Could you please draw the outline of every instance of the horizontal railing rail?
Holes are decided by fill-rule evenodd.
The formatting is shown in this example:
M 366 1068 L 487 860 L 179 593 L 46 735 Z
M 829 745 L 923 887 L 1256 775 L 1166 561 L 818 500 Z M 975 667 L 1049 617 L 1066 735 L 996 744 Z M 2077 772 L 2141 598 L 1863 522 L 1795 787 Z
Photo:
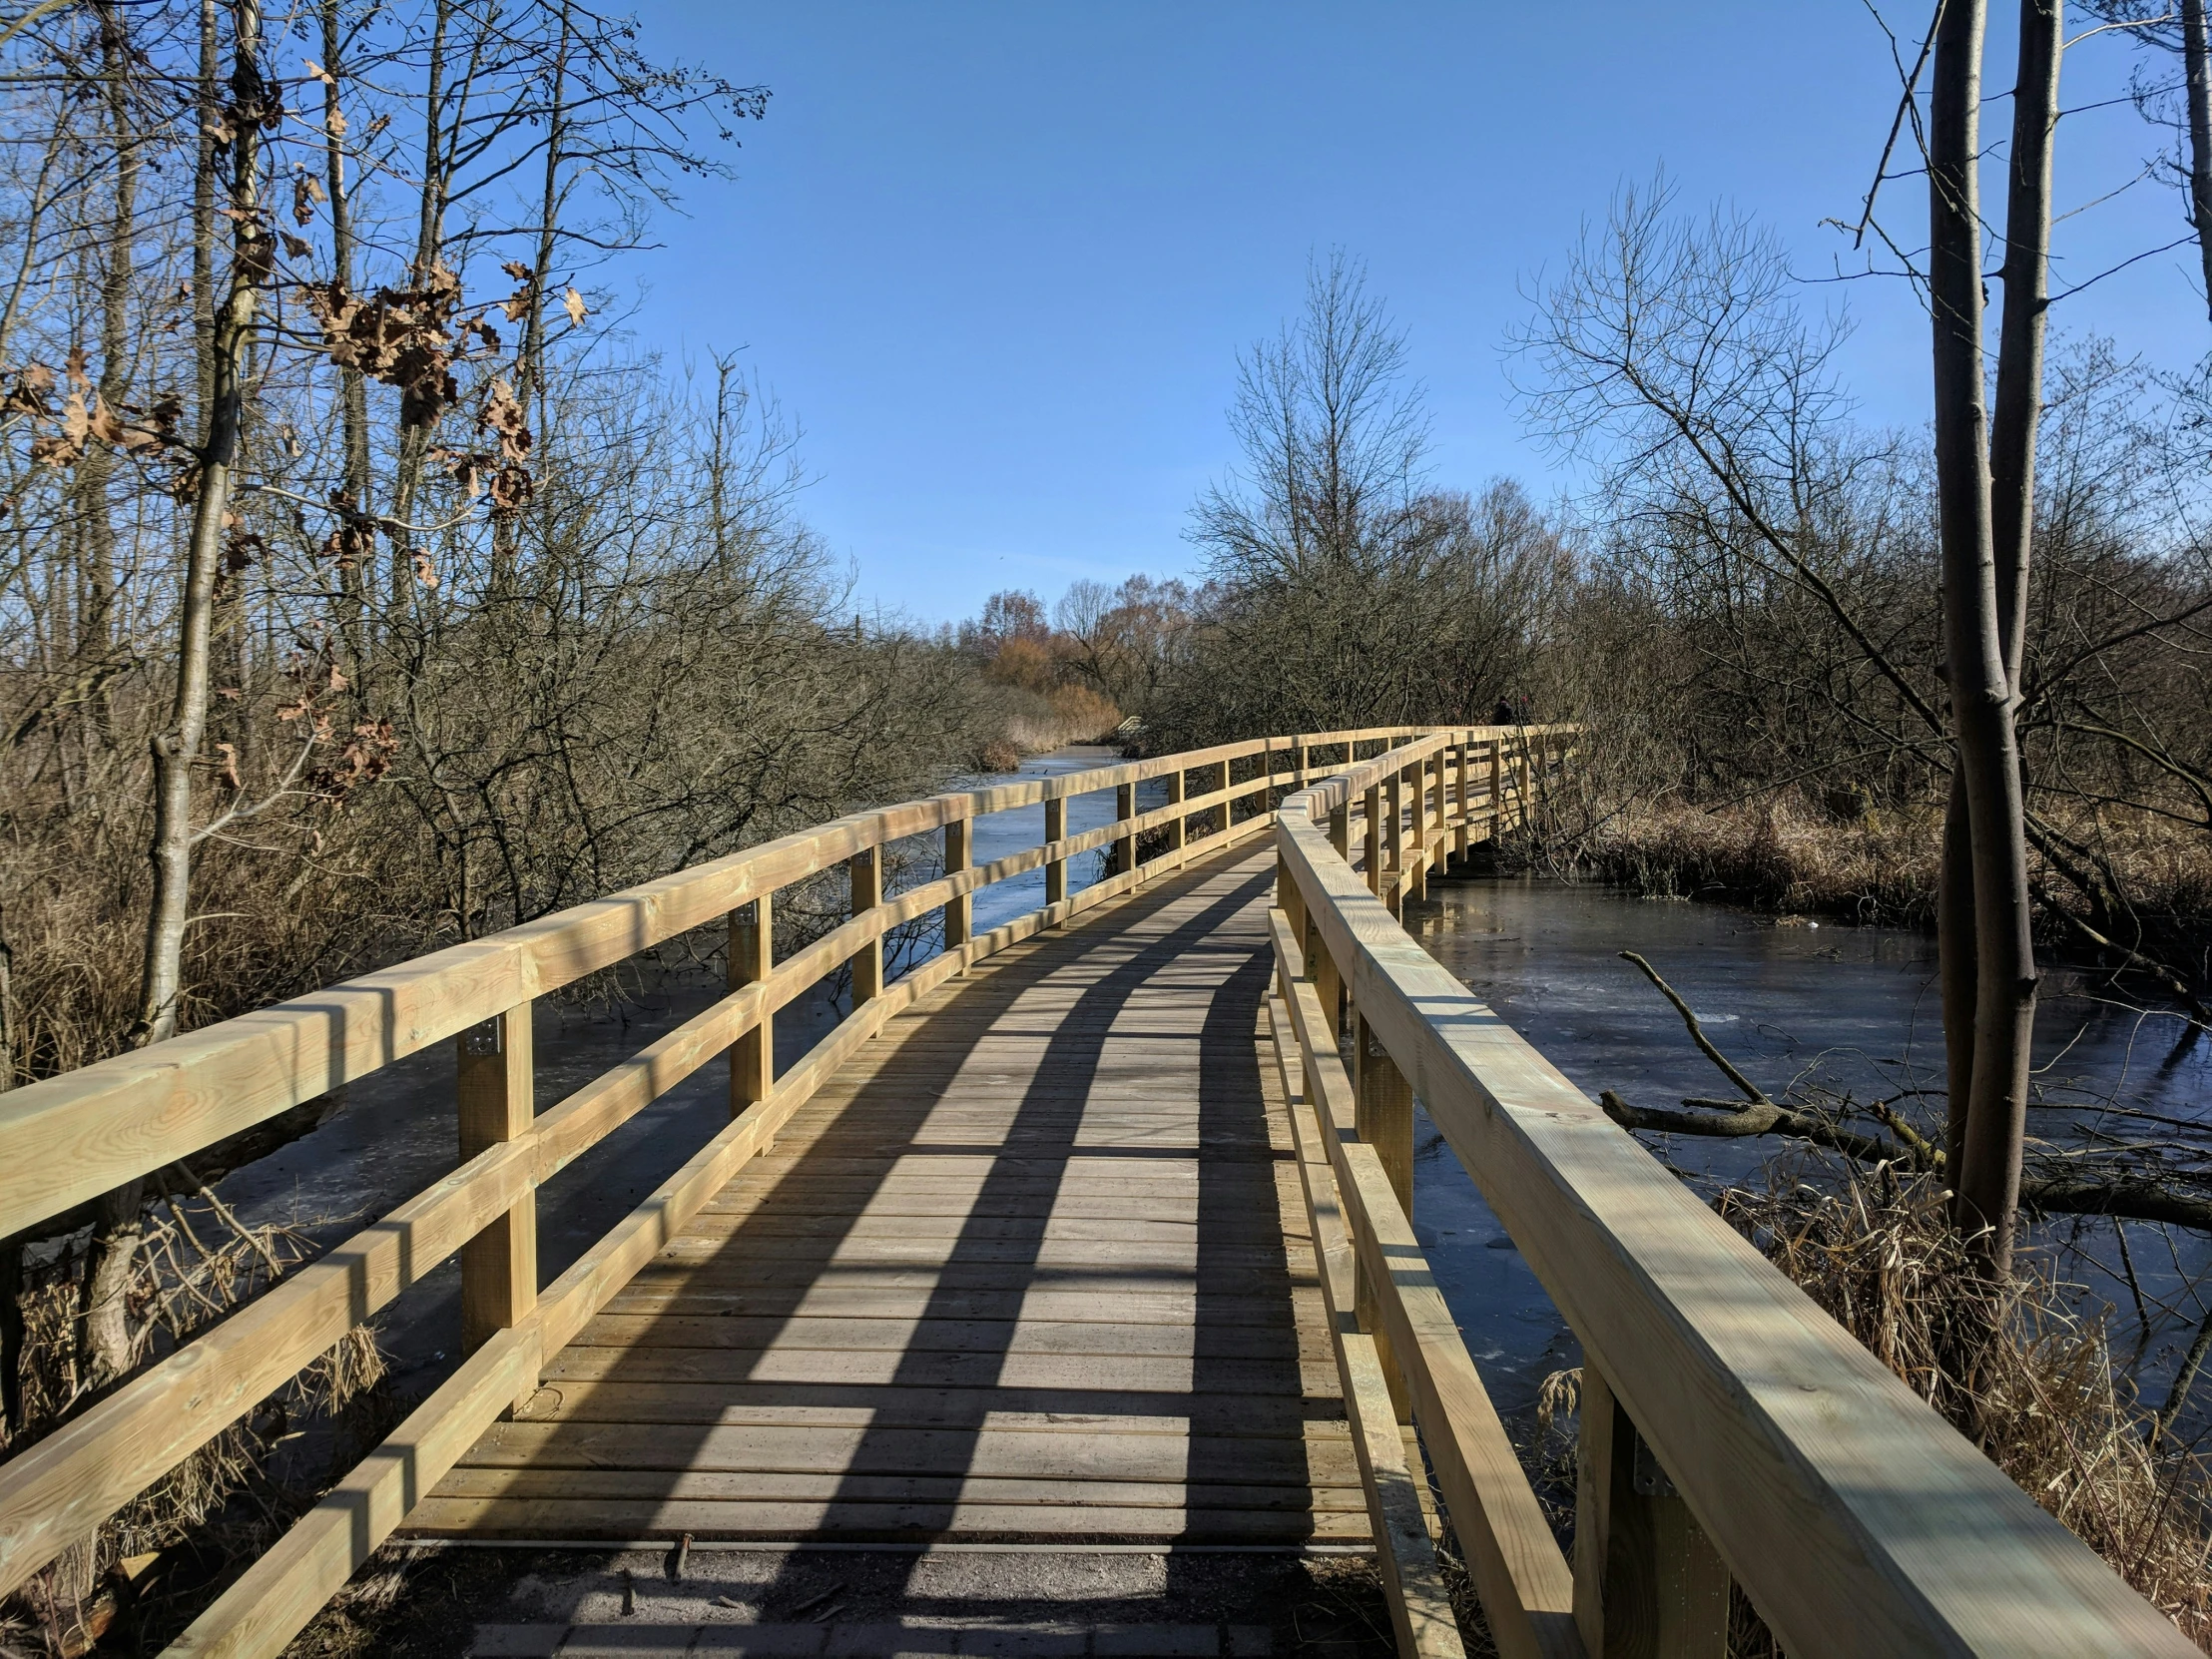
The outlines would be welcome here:
M 1197 858 L 1268 832 L 1279 793 L 1420 736 L 1417 728 L 1388 728 L 1262 739 L 868 811 L 10 1093 L 0 1104 L 0 1237 L 37 1227 L 104 1193 L 441 1042 L 456 1042 L 460 1166 L 0 1464 L 0 1593 L 18 1587 L 415 1283 L 460 1254 L 465 1357 L 455 1373 L 198 1620 L 170 1651 L 184 1655 L 276 1654 L 494 1419 L 535 1388 L 543 1367 L 888 1018 L 974 963 Z M 729 994 L 545 1111 L 535 1108 L 531 1041 L 533 1000 L 712 923 L 729 927 Z M 541 1293 L 535 1251 L 535 1189 L 708 1063 L 729 1055 L 732 1119 L 691 1160 Z M 777 891 L 840 866 L 850 873 L 850 918 L 777 961 L 772 926 Z M 773 1014 L 842 967 L 851 969 L 851 1011 L 786 1072 L 774 1067 Z M 1042 804 L 1044 841 L 979 866 L 970 857 L 976 818 Z M 943 835 L 945 873 L 907 891 L 883 894 L 884 848 L 933 831 Z M 1046 902 L 976 936 L 971 928 L 974 893 L 1041 867 Z M 939 949 L 887 982 L 881 950 L 890 930 L 934 913 L 941 918 Z M 1066 802 L 1112 788 L 1114 823 L 1070 835 Z M 1068 859 L 1112 846 L 1114 872 L 1070 895 Z M 1163 779 L 1170 801 L 1139 813 L 1137 789 Z M 1143 858 L 1139 837 L 1158 833 L 1165 844 Z
M 1874 1654 L 2078 1655 L 2195 1653 L 2169 1621 L 2020 1489 L 1410 938 L 1391 911 L 1393 894 L 1464 842 L 1468 823 L 1536 792 L 1573 739 L 1555 732 L 1503 747 L 1474 732 L 1431 734 L 1286 798 L 1278 814 L 1277 978 L 1268 1006 L 1332 1310 L 1351 1297 L 1338 1351 L 1354 1418 L 1416 1423 L 1497 1647 L 1504 1655 L 1724 1655 L 1733 1580 L 1794 1659 Z M 1411 1227 L 1411 1115 L 1417 1096 L 1583 1348 L 1574 1555 L 1562 1556 L 1429 1271 Z M 1423 1529 L 1385 1526 L 1403 1471 L 1363 1457 L 1402 1650 L 1443 1655 L 1458 1651 Z M 1469 752 L 1479 750 L 1491 783 L 1479 798 L 1470 790 Z M 1330 1237 L 1342 1238 L 1340 1285 L 1325 1260 Z M 1357 866 L 1350 826 L 1366 821 Z

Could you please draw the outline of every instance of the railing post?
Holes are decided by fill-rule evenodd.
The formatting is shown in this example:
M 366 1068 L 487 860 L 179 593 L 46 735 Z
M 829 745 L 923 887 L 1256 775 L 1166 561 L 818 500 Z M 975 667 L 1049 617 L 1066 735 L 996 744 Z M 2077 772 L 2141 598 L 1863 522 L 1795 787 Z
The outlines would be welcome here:
M 1517 733 L 1516 751 L 1515 826 L 1525 826 L 1530 820 L 1531 790 L 1531 747 L 1526 732 Z
M 1114 841 L 1116 873 L 1127 873 L 1135 870 L 1137 862 L 1137 842 L 1134 831 Z M 1137 788 L 1133 783 L 1117 786 L 1115 811 L 1117 823 L 1125 823 L 1137 816 Z
M 1455 748 L 1456 777 L 1455 806 L 1452 835 L 1452 855 L 1463 865 L 1469 852 L 1471 835 L 1470 830 L 1471 806 L 1470 783 L 1472 742 L 1469 735 L 1462 735 L 1462 740 Z
M 1412 1096 L 1408 1083 L 1371 1025 L 1355 1010 L 1356 1127 L 1360 1140 L 1375 1150 L 1409 1221 L 1412 1214 Z M 1376 1287 L 1363 1262 L 1355 1278 L 1355 1310 L 1361 1329 L 1374 1337 L 1398 1421 L 1410 1421 L 1410 1395 L 1386 1334 Z
M 1590 1659 L 1724 1659 L 1727 1649 L 1730 1579 L 1728 1569 L 1651 1453 L 1594 1364 L 1585 1355 L 1580 1395 L 1574 1576 L 1574 1617 Z
M 1369 785 L 1364 798 L 1365 824 L 1365 858 L 1367 880 L 1372 893 L 1382 897 L 1384 888 L 1382 811 L 1382 791 L 1381 785 Z
M 1386 873 L 1378 892 L 1393 916 L 1400 913 L 1403 894 L 1403 876 L 1407 864 L 1405 843 L 1404 809 L 1407 769 L 1398 768 L 1388 775 L 1386 804 L 1384 808 L 1387 830 Z
M 972 818 L 963 816 L 945 824 L 943 830 L 943 866 L 945 875 L 958 874 L 972 866 Z M 972 893 L 961 893 L 948 900 L 941 909 L 944 948 L 947 952 L 964 949 L 971 936 L 972 910 Z
M 1231 763 L 1225 759 L 1214 769 L 1215 777 L 1212 793 L 1226 792 L 1230 786 Z M 1222 799 L 1219 808 L 1218 831 L 1226 832 L 1232 826 L 1233 803 L 1227 799 Z
M 1173 805 L 1183 803 L 1186 798 L 1186 784 L 1185 773 L 1180 767 L 1168 774 L 1168 804 Z M 1177 814 L 1171 821 L 1169 827 L 1169 845 L 1171 851 L 1180 851 L 1186 844 L 1187 822 L 1183 815 Z
M 1066 831 L 1066 797 L 1052 797 L 1044 801 L 1044 838 L 1048 844 L 1064 839 Z M 1045 904 L 1050 905 L 1062 902 L 1066 896 L 1066 862 L 1064 858 L 1049 858 L 1044 866 L 1045 884 Z
M 882 902 L 882 884 L 880 847 L 869 847 L 852 854 L 848 861 L 851 916 L 858 917 Z M 882 937 L 879 933 L 850 957 L 853 1005 L 855 1009 L 880 994 L 883 981 Z
M 773 967 L 773 897 L 766 892 L 730 913 L 726 984 L 731 991 L 768 979 Z M 765 1013 L 758 1025 L 737 1039 L 730 1051 L 729 1104 L 733 1118 L 771 1093 L 774 1076 L 773 1016 Z
M 460 1157 L 463 1162 L 529 1131 L 534 1116 L 532 1004 L 527 1001 L 463 1032 L 457 1039 L 456 1089 Z M 462 1351 L 473 1352 L 498 1331 L 516 1326 L 531 1313 L 537 1300 L 536 1199 L 534 1188 L 461 1248 Z
M 1489 745 L 1488 808 L 1490 838 L 1494 841 L 1501 837 L 1503 826 L 1502 816 L 1503 740 L 1501 729 L 1494 729 Z
M 1307 745 L 1303 735 L 1293 736 L 1290 754 L 1291 786 L 1294 790 L 1305 787 L 1307 766 Z

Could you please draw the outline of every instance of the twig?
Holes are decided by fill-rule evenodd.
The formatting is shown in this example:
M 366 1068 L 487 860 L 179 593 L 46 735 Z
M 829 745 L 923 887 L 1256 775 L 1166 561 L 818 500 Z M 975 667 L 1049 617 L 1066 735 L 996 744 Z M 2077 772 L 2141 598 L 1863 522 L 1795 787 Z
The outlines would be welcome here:
M 2154 1447 L 2182 1408 L 2208 1351 L 2212 1351 L 2212 1311 L 2207 1311 L 2171 1387 L 2167 1400 L 2154 1415 L 2148 1439 Z
M 1772 1104 L 1768 1095 L 1742 1073 L 1707 1037 L 1699 1020 L 1688 1004 L 1642 955 L 1624 949 L 1618 954 L 1639 968 L 1672 1004 L 1681 1016 L 1693 1040 L 1701 1050 L 1751 1102 Z

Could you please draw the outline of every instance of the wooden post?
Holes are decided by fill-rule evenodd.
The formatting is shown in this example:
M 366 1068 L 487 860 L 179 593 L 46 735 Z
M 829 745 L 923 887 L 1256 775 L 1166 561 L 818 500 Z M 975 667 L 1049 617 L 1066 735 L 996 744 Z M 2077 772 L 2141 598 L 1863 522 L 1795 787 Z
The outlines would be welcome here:
M 1064 797 L 1047 798 L 1044 804 L 1044 838 L 1048 844 L 1065 838 L 1066 801 Z M 1066 862 L 1064 858 L 1049 858 L 1044 867 L 1046 905 L 1062 902 L 1066 897 Z
M 1490 836 L 1494 841 L 1502 833 L 1502 768 L 1503 738 L 1498 729 L 1494 729 L 1489 748 L 1488 805 Z
M 1403 895 L 1403 876 L 1407 865 L 1404 818 L 1407 769 L 1398 769 L 1388 774 L 1387 797 L 1384 812 L 1387 833 L 1386 873 L 1378 892 L 1393 916 L 1399 914 Z
M 1230 762 L 1224 759 L 1215 770 L 1214 792 L 1226 792 L 1230 785 Z M 1225 831 L 1231 827 L 1233 803 L 1225 798 L 1219 806 L 1218 829 Z
M 1376 1150 L 1408 1221 L 1412 1214 L 1412 1095 L 1409 1085 L 1372 1027 L 1355 1011 L 1355 1053 L 1356 1121 L 1359 1138 Z M 1400 1422 L 1410 1421 L 1410 1395 L 1386 1336 L 1375 1287 L 1363 1264 L 1355 1277 L 1355 1309 L 1361 1329 L 1375 1337 L 1393 1406 Z
M 1727 1651 L 1730 1579 L 1728 1570 L 1593 1364 L 1585 1356 L 1580 1395 L 1574 1573 L 1574 1617 L 1589 1659 L 1723 1659 Z
M 1463 866 L 1470 847 L 1471 787 L 1471 741 L 1463 741 L 1455 748 L 1456 778 L 1455 803 L 1452 835 L 1452 854 Z
M 1331 808 L 1329 818 L 1329 837 L 1339 857 L 1350 863 L 1350 837 L 1349 833 L 1350 814 L 1349 802 L 1341 802 Z
M 1290 753 L 1291 787 L 1295 790 L 1304 786 L 1307 767 L 1307 745 L 1303 736 L 1294 736 Z
M 964 817 L 945 824 L 943 831 L 943 863 L 945 875 L 957 874 L 971 867 L 972 819 Z M 962 893 L 948 900 L 941 909 L 944 948 L 947 952 L 965 948 L 971 936 L 972 912 L 972 893 Z
M 1132 832 L 1114 841 L 1116 873 L 1125 873 L 1136 869 L 1136 836 Z M 1117 823 L 1125 823 L 1137 815 L 1135 784 L 1125 784 L 1117 787 L 1115 812 Z
M 773 968 L 773 898 L 765 893 L 730 913 L 726 984 L 733 991 L 768 978 Z M 771 1093 L 774 1077 L 773 1015 L 736 1040 L 730 1051 L 729 1105 L 733 1118 Z
M 1365 856 L 1367 880 L 1372 892 L 1381 897 L 1384 889 L 1382 822 L 1382 793 L 1381 785 L 1371 785 L 1365 793 Z
M 1530 760 L 1530 745 L 1526 733 L 1517 735 L 1516 750 L 1515 825 L 1527 825 L 1530 817 L 1531 771 Z
M 850 893 L 850 913 L 856 918 L 882 902 L 880 847 L 869 847 L 852 854 L 848 861 Z M 850 960 L 854 1009 L 881 993 L 883 980 L 882 939 L 879 935 L 857 950 Z
M 1342 977 L 1318 927 L 1314 927 L 1307 941 L 1307 969 L 1317 988 L 1317 993 L 1329 1022 L 1327 1037 L 1332 1053 L 1341 1049 L 1344 1001 Z
M 1186 798 L 1185 773 L 1179 768 L 1168 774 L 1168 803 L 1181 804 Z M 1178 813 L 1170 823 L 1170 850 L 1180 851 L 1186 843 L 1187 823 L 1184 817 Z
M 532 1003 L 526 1002 L 461 1033 L 457 1040 L 456 1084 L 460 1157 L 463 1162 L 528 1131 L 534 1116 Z M 498 1331 L 518 1325 L 535 1307 L 538 1289 L 535 1189 L 461 1247 L 462 1351 L 473 1352 Z

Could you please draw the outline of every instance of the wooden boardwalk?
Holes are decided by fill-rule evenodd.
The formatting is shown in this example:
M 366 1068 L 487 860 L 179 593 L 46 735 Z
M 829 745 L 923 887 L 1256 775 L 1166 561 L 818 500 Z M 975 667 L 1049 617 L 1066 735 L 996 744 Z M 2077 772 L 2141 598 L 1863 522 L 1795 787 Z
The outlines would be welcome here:
M 510 1538 L 1132 1542 L 1366 1543 L 1371 1530 L 1321 1299 L 1292 1143 L 1272 1061 L 1262 1064 L 1274 853 L 1239 850 L 1000 953 L 901 1012 L 550 1363 L 538 1393 L 482 1437 L 408 1519 L 409 1532 Z

